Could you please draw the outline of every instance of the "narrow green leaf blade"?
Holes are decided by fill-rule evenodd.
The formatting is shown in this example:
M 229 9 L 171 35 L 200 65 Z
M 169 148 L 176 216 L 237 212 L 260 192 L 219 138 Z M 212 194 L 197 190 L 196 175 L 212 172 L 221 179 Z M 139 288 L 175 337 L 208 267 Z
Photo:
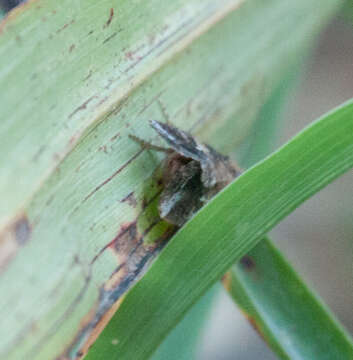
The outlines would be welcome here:
M 307 128 L 278 151 L 246 172 L 217 196 L 178 232 L 146 275 L 127 296 L 121 307 L 88 354 L 87 359 L 103 359 L 114 354 L 115 358 L 124 359 L 144 359 L 150 355 L 190 307 L 233 263 L 244 255 L 274 226 L 302 202 L 353 166 L 353 102 L 350 101 L 322 118 Z M 112 344 L 112 333 L 118 344 Z
M 307 287 L 289 264 L 269 240 L 265 239 L 255 247 L 237 264 L 232 267 L 228 274 L 225 284 L 230 294 L 234 300 L 242 309 L 251 322 L 272 349 L 283 359 L 353 359 L 353 349 L 351 340 L 331 313 L 316 295 Z
M 215 295 L 219 293 L 222 289 L 221 283 L 217 283 L 214 287 L 207 292 L 190 310 L 187 314 L 168 335 L 166 339 L 154 354 L 151 360 L 186 360 L 195 359 L 198 344 L 200 340 L 200 330 L 204 326 L 206 321 L 209 316 L 209 311 L 215 299 Z
M 263 106 L 254 124 L 252 133 L 249 137 L 245 153 L 242 157 L 241 163 L 245 168 L 248 167 L 256 161 L 260 160 L 273 149 L 273 144 L 277 134 L 281 116 L 280 116 L 283 106 L 290 92 L 293 88 L 296 79 L 301 70 L 301 66 L 296 66 L 283 76 L 283 80 L 278 87 L 274 89 L 273 93 Z M 210 299 L 210 293 L 214 294 L 216 289 L 220 291 L 221 287 L 218 282 L 214 287 L 207 292 L 188 312 L 181 322 L 172 330 L 151 359 L 156 360 L 168 358 L 168 360 L 177 359 L 193 359 L 199 343 L 202 332 L 202 327 L 205 321 L 200 322 L 200 314 L 206 319 L 209 315 L 211 307 L 214 303 Z M 209 300 L 206 306 L 205 303 L 205 298 Z M 204 310 L 208 305 L 208 311 Z

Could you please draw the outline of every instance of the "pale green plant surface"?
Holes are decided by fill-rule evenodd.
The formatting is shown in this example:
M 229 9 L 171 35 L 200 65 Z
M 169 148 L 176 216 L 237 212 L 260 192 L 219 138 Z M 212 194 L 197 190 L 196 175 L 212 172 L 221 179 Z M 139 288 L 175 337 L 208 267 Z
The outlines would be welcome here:
M 0 87 L 8 90 L 2 94 L 0 137 L 1 135 L 0 161 L 2 172 L 0 187 L 3 191 L 3 200 L 0 206 L 0 225 L 10 218 L 15 216 L 16 212 L 28 203 L 34 193 L 67 153 L 71 150 L 87 127 L 98 121 L 131 91 L 148 78 L 154 72 L 203 33 L 240 5 L 240 0 L 202 1 L 198 0 L 165 2 L 155 0 L 146 2 L 141 0 L 133 2 L 104 0 L 100 1 L 61 1 L 45 0 L 29 2 L 13 10 L 2 24 L 0 40 L 1 71 L 0 76 Z
M 89 334 L 85 329 L 100 311 L 107 311 L 126 289 L 106 300 L 109 293 L 117 288 L 116 282 L 109 280 L 122 262 L 123 253 L 104 248 L 142 212 L 143 200 L 151 200 L 157 191 L 151 178 L 161 159 L 161 155 L 143 151 L 127 137 L 131 133 L 154 141 L 154 134 L 148 126 L 148 118 L 163 120 L 158 102 L 162 103 L 174 124 L 191 131 L 223 152 L 229 153 L 247 136 L 260 108 L 290 68 L 299 62 L 317 33 L 337 7 L 339 1 L 272 1 L 249 0 L 243 3 L 233 0 L 216 1 L 134 2 L 93 1 L 59 2 L 41 0 L 30 2 L 11 13 L 2 25 L 0 37 L 1 68 L 0 85 L 7 90 L 2 96 L 0 135 L 2 139 L 0 161 L 2 172 L 0 187 L 2 198 L 0 206 L 1 242 L 1 276 L 0 281 L 2 321 L 0 327 L 0 354 L 7 359 L 27 358 L 48 359 L 63 354 L 73 359 Z M 151 220 L 148 215 L 139 219 L 138 234 L 143 233 Z M 162 228 L 146 237 L 153 239 L 166 230 Z M 133 197 L 127 201 L 126 196 L 132 193 Z

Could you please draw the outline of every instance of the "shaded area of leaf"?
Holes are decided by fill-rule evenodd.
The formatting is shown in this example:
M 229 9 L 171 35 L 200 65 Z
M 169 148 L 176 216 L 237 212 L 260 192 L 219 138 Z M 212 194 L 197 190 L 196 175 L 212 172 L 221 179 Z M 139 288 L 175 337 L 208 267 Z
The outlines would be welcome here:
M 26 1 L 24 0 L 0 0 L 0 11 L 5 12 L 7 12 L 19 5 L 21 3 Z
M 164 341 L 153 356 L 153 360 L 188 360 L 196 358 L 197 345 L 200 339 L 200 330 L 204 326 L 208 316 L 210 307 L 214 304 L 215 295 L 220 290 L 221 286 L 217 284 L 213 288 L 208 291 L 200 300 L 188 313 L 185 317 L 173 330 L 168 336 L 165 342 Z
M 340 331 L 340 326 L 332 316 L 330 312 L 308 288 L 268 238 L 266 237 L 236 264 L 230 270 L 224 284 L 237 304 L 242 308 L 250 322 L 273 350 L 282 358 L 297 358 L 302 359 L 325 358 L 333 358 L 335 350 L 338 354 L 341 348 L 341 358 L 352 358 L 352 348 L 346 338 L 345 332 Z M 265 120 L 261 128 L 255 128 L 253 145 L 249 149 L 249 156 L 244 159 L 245 166 L 254 159 L 258 158 L 269 152 L 272 146 L 274 129 L 266 119 L 277 109 L 284 92 L 279 89 L 278 94 L 267 103 L 262 114 Z M 332 342 L 327 341 L 327 336 L 332 331 Z M 326 351 L 331 347 L 331 351 Z
M 267 238 L 241 259 L 241 261 L 230 270 L 226 287 L 234 300 L 242 309 L 250 322 L 276 353 L 283 359 L 353 359 L 353 350 L 351 340 L 338 323 L 330 312 L 313 293 L 309 290 L 287 262 Z

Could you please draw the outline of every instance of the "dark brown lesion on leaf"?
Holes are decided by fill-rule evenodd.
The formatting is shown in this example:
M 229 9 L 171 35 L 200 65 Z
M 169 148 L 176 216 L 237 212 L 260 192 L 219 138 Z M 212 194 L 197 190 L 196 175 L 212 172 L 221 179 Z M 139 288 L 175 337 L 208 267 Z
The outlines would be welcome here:
M 85 110 L 90 102 L 98 97 L 97 95 L 93 95 L 85 101 L 75 109 L 74 110 L 70 115 L 69 113 L 68 119 L 71 119 L 74 115 L 80 111 Z
M 248 255 L 246 255 L 242 257 L 239 262 L 242 268 L 247 271 L 251 271 L 255 269 L 256 268 L 256 264 L 253 258 Z
M 26 214 L 23 214 L 18 218 L 0 234 L 0 273 L 5 270 L 8 265 L 13 259 L 16 255 L 20 248 L 22 247 L 30 240 L 32 229 Z
M 115 170 L 113 174 L 111 175 L 98 185 L 88 194 L 86 196 L 82 201 L 82 203 L 84 203 L 89 199 L 98 191 L 104 186 L 107 184 L 122 171 L 134 161 L 142 152 L 142 150 L 141 150 L 134 154 L 127 162 L 126 162 L 116 170 Z
M 28 220 L 26 216 L 22 216 L 19 220 L 17 220 L 14 226 L 15 238 L 18 244 L 21 246 L 23 245 L 29 240 L 31 232 L 31 228 Z
M 90 264 L 92 268 L 104 252 L 109 251 L 117 258 L 117 266 L 112 272 L 110 277 L 100 288 L 100 295 L 95 310 L 91 313 L 89 322 L 85 323 L 78 332 L 75 340 L 66 351 L 64 355 L 73 358 L 79 358 L 78 352 L 85 354 L 99 333 L 113 314 L 119 302 L 128 289 L 145 273 L 150 265 L 176 231 L 177 227 L 162 220 L 159 215 L 157 207 L 158 201 L 161 191 L 161 187 L 157 185 L 159 174 L 158 170 L 150 184 L 146 184 L 144 191 L 143 204 L 136 201 L 134 192 L 130 193 L 121 200 L 126 203 L 137 202 L 136 207 L 140 206 L 140 210 L 135 219 L 120 225 L 116 235 L 111 241 L 102 248 L 92 260 Z
M 108 37 L 102 41 L 102 44 L 104 44 L 111 40 L 113 38 L 119 33 L 117 32 L 115 32 Z
M 135 197 L 134 192 L 131 192 L 128 194 L 120 200 L 121 201 L 119 202 L 126 203 L 132 207 L 135 208 L 137 207 L 137 201 Z
M 115 9 L 111 8 L 110 9 L 109 17 L 107 21 L 103 27 L 104 28 L 108 27 L 112 21 L 114 14 L 114 10 Z
M 64 30 L 69 26 L 75 23 L 75 19 L 72 19 L 70 22 L 66 23 L 55 32 L 58 34 L 62 31 Z

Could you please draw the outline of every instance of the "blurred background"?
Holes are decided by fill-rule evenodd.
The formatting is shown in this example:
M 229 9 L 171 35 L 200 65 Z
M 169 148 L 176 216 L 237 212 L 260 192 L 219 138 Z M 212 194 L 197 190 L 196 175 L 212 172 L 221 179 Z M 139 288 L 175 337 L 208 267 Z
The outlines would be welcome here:
M 322 298 L 345 327 L 353 334 L 353 283 L 352 279 L 353 267 L 353 171 L 350 171 L 307 201 L 273 230 L 270 235 L 272 239 L 302 277 Z M 345 101 L 353 97 L 353 27 L 351 22 L 341 14 L 328 27 L 322 34 L 312 56 L 282 113 L 283 126 L 276 147 L 282 145 L 313 120 Z M 254 359 L 271 360 L 277 358 L 265 344 L 236 307 L 225 291 L 221 290 L 214 301 L 215 303 L 200 345 L 198 360 L 245 360 Z

